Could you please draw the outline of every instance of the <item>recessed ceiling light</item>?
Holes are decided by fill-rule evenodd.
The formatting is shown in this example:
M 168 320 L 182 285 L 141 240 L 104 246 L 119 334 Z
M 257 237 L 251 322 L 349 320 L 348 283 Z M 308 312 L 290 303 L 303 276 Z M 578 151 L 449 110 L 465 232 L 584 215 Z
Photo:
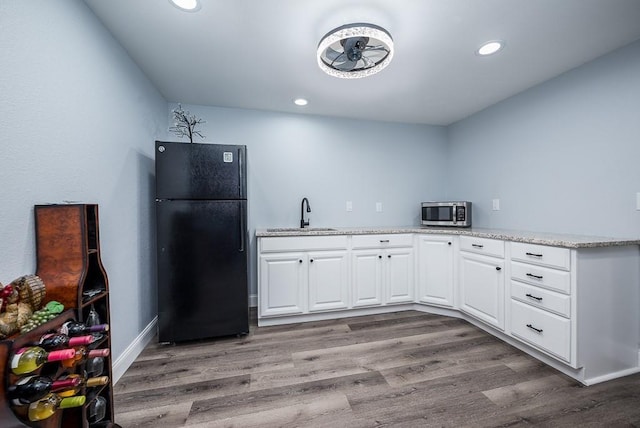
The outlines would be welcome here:
M 478 55 L 483 56 L 491 55 L 501 50 L 504 46 L 504 42 L 497 40 L 487 42 L 480 46 L 476 52 Z
M 294 103 L 298 106 L 305 106 L 309 103 L 308 102 L 306 99 L 302 98 L 298 98 L 294 100 Z
M 169 0 L 171 4 L 184 11 L 193 12 L 199 10 L 201 6 L 199 0 Z

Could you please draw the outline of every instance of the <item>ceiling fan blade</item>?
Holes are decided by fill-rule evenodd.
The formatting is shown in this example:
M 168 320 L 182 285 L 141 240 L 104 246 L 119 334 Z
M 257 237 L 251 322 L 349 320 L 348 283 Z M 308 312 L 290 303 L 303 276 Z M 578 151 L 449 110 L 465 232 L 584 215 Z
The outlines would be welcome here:
M 388 50 L 385 46 L 381 45 L 368 45 L 362 50 L 365 51 L 388 51 Z
M 333 61 L 337 60 L 340 56 L 344 55 L 344 52 L 341 52 L 337 51 L 330 47 L 328 47 L 325 51 L 325 55 L 327 59 Z
M 345 61 L 345 62 L 338 64 L 334 64 L 334 68 L 335 68 L 342 71 L 349 71 L 356 67 L 357 62 L 355 61 Z
M 364 63 L 363 68 L 369 68 L 375 65 L 376 63 L 365 56 L 363 54 L 362 58 L 361 58 Z

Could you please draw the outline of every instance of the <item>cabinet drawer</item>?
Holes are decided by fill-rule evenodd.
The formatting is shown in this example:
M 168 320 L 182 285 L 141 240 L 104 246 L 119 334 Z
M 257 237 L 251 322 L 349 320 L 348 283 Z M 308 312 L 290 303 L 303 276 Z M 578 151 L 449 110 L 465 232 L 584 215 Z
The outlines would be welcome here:
M 504 258 L 504 242 L 500 240 L 464 236 L 460 236 L 460 249 L 464 251 L 468 251 L 497 257 Z
M 375 248 L 404 247 L 409 247 L 413 246 L 413 234 L 377 234 L 375 235 L 354 235 L 352 238 L 352 249 Z
M 512 335 L 521 339 L 565 361 L 570 362 L 571 356 L 571 321 L 567 319 L 533 307 L 511 299 L 511 329 Z
M 570 280 L 571 276 L 570 272 L 547 268 L 525 263 L 511 262 L 511 278 L 538 286 L 562 292 L 566 294 L 570 294 Z
M 343 235 L 337 235 L 335 236 L 315 236 L 293 237 L 272 237 L 260 238 L 260 252 L 266 252 L 302 251 L 325 250 L 330 250 L 347 249 L 347 236 Z
M 570 270 L 570 250 L 567 248 L 552 247 L 543 245 L 528 244 L 515 242 L 511 242 L 511 259 L 518 260 L 539 265 L 551 267 L 566 270 Z
M 570 296 L 557 293 L 537 287 L 525 284 L 515 281 L 511 281 L 511 297 L 515 299 L 534 306 L 551 311 L 566 318 L 570 318 L 571 300 Z

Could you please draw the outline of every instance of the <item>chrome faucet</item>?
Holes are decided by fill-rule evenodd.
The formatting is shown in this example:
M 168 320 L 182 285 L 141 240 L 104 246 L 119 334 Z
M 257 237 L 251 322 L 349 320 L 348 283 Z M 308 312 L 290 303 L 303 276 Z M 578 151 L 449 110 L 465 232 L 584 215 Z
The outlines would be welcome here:
M 306 201 L 307 207 L 306 212 L 310 214 L 311 210 L 310 205 L 308 200 L 305 196 L 302 200 L 301 207 L 301 214 L 300 227 L 303 228 L 306 226 L 309 226 L 309 221 L 305 221 L 304 218 L 304 205 Z

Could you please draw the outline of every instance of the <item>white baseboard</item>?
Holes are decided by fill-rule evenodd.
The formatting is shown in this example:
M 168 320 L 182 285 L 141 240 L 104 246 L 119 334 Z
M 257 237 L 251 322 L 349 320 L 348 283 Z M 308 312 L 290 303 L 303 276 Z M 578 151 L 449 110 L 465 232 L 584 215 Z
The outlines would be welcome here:
M 136 338 L 114 362 L 112 368 L 113 384 L 115 385 L 119 379 L 126 371 L 154 337 L 156 333 L 157 319 L 158 321 L 157 315 Z
M 114 362 L 112 368 L 113 384 L 115 385 L 119 379 L 126 371 L 145 348 L 151 341 L 156 334 L 156 330 L 158 318 L 156 316 L 136 338 Z M 256 293 L 249 296 L 249 307 L 257 307 L 258 297 Z

